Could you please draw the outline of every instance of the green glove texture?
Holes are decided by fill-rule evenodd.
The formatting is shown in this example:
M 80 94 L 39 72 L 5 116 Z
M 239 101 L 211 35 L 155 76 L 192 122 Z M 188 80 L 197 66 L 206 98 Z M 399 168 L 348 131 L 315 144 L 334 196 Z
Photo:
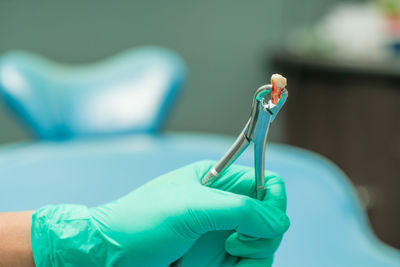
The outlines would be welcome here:
M 158 177 L 121 198 L 112 202 L 94 208 L 78 205 L 58 205 L 46 206 L 36 211 L 32 217 L 31 237 L 34 260 L 37 267 L 62 266 L 167 266 L 183 256 L 182 266 L 270 266 L 283 234 L 289 228 L 289 220 L 285 213 L 286 207 L 286 195 L 283 180 L 274 173 L 266 172 L 266 197 L 262 200 L 254 199 L 255 195 L 254 169 L 246 167 L 233 165 L 222 172 L 220 178 L 208 187 L 200 183 L 201 179 L 216 162 L 210 161 L 200 161 Z

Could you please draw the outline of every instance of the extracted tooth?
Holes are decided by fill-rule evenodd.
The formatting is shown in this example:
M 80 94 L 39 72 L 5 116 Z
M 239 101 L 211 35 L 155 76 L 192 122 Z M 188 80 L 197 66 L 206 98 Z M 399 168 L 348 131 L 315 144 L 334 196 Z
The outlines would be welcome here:
M 287 79 L 281 75 L 279 74 L 273 74 L 271 77 L 272 90 L 271 95 L 271 102 L 276 105 L 279 101 L 282 95 L 283 91 L 287 84 Z

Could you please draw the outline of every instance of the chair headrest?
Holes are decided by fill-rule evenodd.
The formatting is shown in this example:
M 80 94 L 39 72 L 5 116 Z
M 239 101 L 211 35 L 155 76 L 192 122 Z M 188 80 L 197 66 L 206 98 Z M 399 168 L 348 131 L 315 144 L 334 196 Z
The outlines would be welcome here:
M 71 66 L 59 64 L 44 58 L 27 52 L 17 51 L 6 53 L 0 60 L 0 89 L 8 106 L 41 138 L 57 140 L 76 137 L 128 133 L 154 133 L 159 130 L 171 106 L 172 101 L 176 96 L 184 81 L 186 70 L 183 62 L 180 57 L 173 52 L 159 47 L 142 47 L 129 50 L 102 61 L 82 66 Z

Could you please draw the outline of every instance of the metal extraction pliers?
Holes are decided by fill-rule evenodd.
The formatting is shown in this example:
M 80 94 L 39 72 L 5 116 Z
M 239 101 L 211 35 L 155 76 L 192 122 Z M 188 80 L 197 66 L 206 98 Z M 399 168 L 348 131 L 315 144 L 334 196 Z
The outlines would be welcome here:
M 226 153 L 209 171 L 203 178 L 201 182 L 205 185 L 210 185 L 217 179 L 222 171 L 235 161 L 238 156 L 244 151 L 251 142 L 255 144 L 254 155 L 255 179 L 257 199 L 263 199 L 265 195 L 264 166 L 265 162 L 265 151 L 268 133 L 270 125 L 274 120 L 277 114 L 284 104 L 288 96 L 288 91 L 283 89 L 282 95 L 277 104 L 275 106 L 268 96 L 270 96 L 272 89 L 272 85 L 270 84 L 259 87 L 255 93 L 252 105 L 252 109 L 250 117 L 246 125 L 234 143 Z

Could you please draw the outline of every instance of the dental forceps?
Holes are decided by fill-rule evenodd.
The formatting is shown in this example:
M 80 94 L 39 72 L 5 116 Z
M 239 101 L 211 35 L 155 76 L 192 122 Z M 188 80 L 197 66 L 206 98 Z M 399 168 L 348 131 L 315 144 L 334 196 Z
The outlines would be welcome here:
M 234 143 L 225 154 L 208 172 L 202 179 L 201 182 L 204 185 L 210 185 L 217 179 L 222 171 L 233 163 L 249 145 L 251 141 L 255 145 L 254 154 L 255 177 L 256 185 L 256 195 L 257 199 L 263 199 L 265 195 L 265 180 L 264 175 L 265 153 L 268 133 L 270 125 L 274 120 L 276 116 L 286 101 L 288 96 L 288 92 L 285 88 L 280 99 L 276 105 L 272 103 L 271 99 L 266 97 L 271 96 L 272 88 L 272 84 L 262 86 L 256 90 L 253 100 L 251 114 L 249 119 L 244 128 L 237 138 Z M 175 262 L 171 264 L 171 267 L 180 267 L 182 263 L 182 257 Z
M 288 91 L 284 88 L 281 98 L 276 105 L 266 96 L 270 96 L 272 89 L 272 84 L 262 86 L 256 90 L 253 100 L 251 114 L 249 119 L 244 128 L 234 143 L 226 153 L 209 171 L 203 178 L 201 181 L 203 185 L 210 185 L 217 179 L 222 171 L 233 163 L 249 145 L 251 142 L 254 143 L 254 161 L 256 188 L 256 195 L 257 199 L 263 199 L 265 195 L 265 180 L 264 178 L 265 152 L 269 128 L 276 116 L 286 101 L 288 96 Z

